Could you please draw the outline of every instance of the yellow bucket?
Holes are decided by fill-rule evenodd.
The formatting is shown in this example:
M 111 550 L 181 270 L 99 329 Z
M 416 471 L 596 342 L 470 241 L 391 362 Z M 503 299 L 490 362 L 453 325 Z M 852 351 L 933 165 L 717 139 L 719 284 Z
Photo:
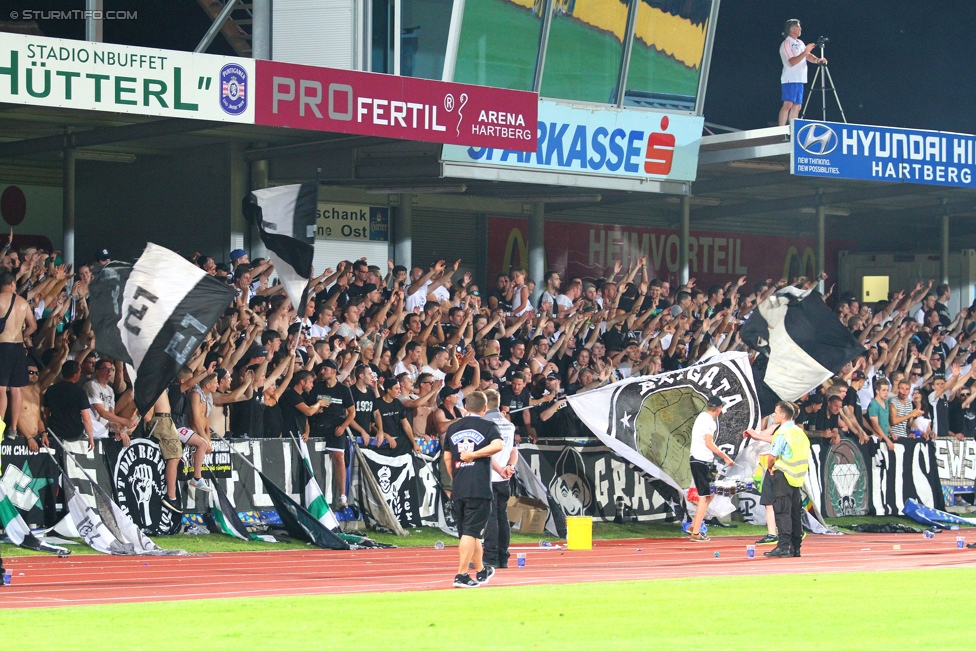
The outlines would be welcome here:
M 567 524 L 567 549 L 572 550 L 592 550 L 592 534 L 593 518 L 590 516 L 573 516 L 566 518 Z

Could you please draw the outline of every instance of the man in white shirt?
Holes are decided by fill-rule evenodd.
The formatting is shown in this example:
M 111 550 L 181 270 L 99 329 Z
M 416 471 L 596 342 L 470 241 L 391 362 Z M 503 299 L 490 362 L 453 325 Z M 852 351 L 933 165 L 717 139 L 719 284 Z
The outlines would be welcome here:
M 827 64 L 826 59 L 818 58 L 811 53 L 816 43 L 805 45 L 799 38 L 801 34 L 801 27 L 799 19 L 791 19 L 786 21 L 784 32 L 786 37 L 780 48 L 780 55 L 783 66 L 781 78 L 783 104 L 779 113 L 779 125 L 784 126 L 792 119 L 797 118 L 803 103 L 803 95 L 804 87 L 807 81 L 807 62 Z
M 110 431 L 115 433 L 116 440 L 122 440 L 125 445 L 129 444 L 128 431 L 135 427 L 139 419 L 138 415 L 131 420 L 115 415 L 115 393 L 112 385 L 115 373 L 115 367 L 113 361 L 107 358 L 103 358 L 97 361 L 94 378 L 85 385 L 85 390 L 89 400 L 94 438 L 99 439 L 105 439 L 109 437 Z
M 501 568 L 508 568 L 510 533 L 510 525 L 507 513 L 507 505 L 510 494 L 510 478 L 515 474 L 518 452 L 515 446 L 515 426 L 499 411 L 500 397 L 499 391 L 489 390 L 485 392 L 487 401 L 487 411 L 483 417 L 496 424 L 500 432 L 503 445 L 502 450 L 493 454 L 491 459 L 492 509 L 485 532 L 484 543 L 484 562 L 494 567 Z
M 717 396 L 710 396 L 707 401 L 705 410 L 698 415 L 693 425 L 690 448 L 690 462 L 693 481 L 699 495 L 699 499 L 692 524 L 689 531 L 691 541 L 702 542 L 710 540 L 700 530 L 707 508 L 713 497 L 710 486 L 711 480 L 711 465 L 716 455 L 721 456 L 727 465 L 732 466 L 734 461 L 713 442 L 718 432 L 718 419 L 725 403 Z

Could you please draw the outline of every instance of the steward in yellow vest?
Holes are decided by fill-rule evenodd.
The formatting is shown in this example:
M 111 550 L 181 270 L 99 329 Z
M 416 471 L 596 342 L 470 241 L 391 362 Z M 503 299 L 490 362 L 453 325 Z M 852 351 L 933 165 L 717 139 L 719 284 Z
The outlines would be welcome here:
M 802 498 L 800 490 L 807 475 L 810 444 L 806 434 L 793 421 L 800 409 L 793 403 L 780 401 L 774 409 L 773 420 L 779 427 L 773 436 L 769 471 L 773 486 L 773 506 L 779 539 L 776 548 L 764 554 L 768 557 L 799 557 L 803 533 L 801 517 L 802 513 Z

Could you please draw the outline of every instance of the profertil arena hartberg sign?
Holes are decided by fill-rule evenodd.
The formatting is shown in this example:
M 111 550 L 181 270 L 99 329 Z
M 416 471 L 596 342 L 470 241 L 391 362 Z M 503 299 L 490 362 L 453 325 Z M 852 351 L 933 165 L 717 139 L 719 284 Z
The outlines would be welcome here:
M 253 89 L 254 60 L 111 44 L 0 33 L 0 102 L 24 105 L 42 106 L 239 123 L 254 123 Z
M 794 120 L 791 156 L 791 170 L 794 175 L 813 176 L 830 178 L 925 184 L 956 187 L 976 187 L 976 136 L 964 134 L 850 124 Z
M 532 151 L 536 150 L 537 97 L 535 93 L 380 74 L 341 70 L 259 60 L 257 66 L 256 124 L 419 141 Z

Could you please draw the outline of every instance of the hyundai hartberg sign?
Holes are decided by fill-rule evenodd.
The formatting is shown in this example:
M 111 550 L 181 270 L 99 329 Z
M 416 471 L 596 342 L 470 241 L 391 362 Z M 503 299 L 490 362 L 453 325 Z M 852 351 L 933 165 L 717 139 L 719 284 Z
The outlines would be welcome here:
M 259 60 L 257 66 L 256 124 L 419 141 L 532 151 L 536 148 L 537 97 L 535 93 L 380 74 L 315 67 L 279 62 Z
M 696 177 L 698 155 L 704 119 L 686 115 L 624 109 L 578 107 L 549 100 L 540 100 L 538 112 L 538 144 L 532 151 L 520 151 L 510 148 L 444 146 L 442 153 L 442 161 L 491 167 L 525 169 L 600 177 L 615 177 L 646 181 L 693 181 Z M 533 182 L 527 174 L 524 181 Z
M 844 179 L 912 183 L 957 187 L 973 187 L 976 180 L 976 136 L 956 133 L 813 121 L 794 120 L 791 156 L 791 173 L 797 175 Z

